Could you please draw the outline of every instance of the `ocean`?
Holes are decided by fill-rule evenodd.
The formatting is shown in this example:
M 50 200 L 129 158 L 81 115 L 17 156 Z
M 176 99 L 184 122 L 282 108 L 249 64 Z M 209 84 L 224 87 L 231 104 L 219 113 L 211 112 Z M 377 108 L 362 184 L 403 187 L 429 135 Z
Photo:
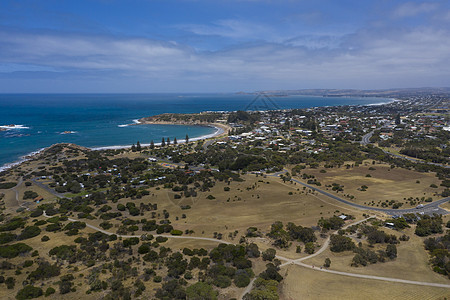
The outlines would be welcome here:
M 140 118 L 165 113 L 196 113 L 204 111 L 224 111 L 282 109 L 345 105 L 366 105 L 390 102 L 392 99 L 378 98 L 294 96 L 269 98 L 261 97 L 255 100 L 255 95 L 239 94 L 0 94 L 0 126 L 16 125 L 15 128 L 0 132 L 0 172 L 12 163 L 20 161 L 24 156 L 57 143 L 68 142 L 91 148 L 122 146 L 130 145 L 138 141 L 142 144 L 148 144 L 152 140 L 157 144 L 164 138 L 183 140 L 187 133 L 190 139 L 206 136 L 214 133 L 217 129 L 210 127 L 170 125 L 151 125 L 125 126 Z

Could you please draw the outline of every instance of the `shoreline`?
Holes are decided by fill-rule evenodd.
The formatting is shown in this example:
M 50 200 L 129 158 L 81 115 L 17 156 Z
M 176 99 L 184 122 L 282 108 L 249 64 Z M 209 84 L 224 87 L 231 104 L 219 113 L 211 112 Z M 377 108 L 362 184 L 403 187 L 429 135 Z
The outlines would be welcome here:
M 192 141 L 205 140 L 218 137 L 225 136 L 230 128 L 230 127 L 224 124 L 213 123 L 203 124 L 182 124 L 168 123 L 166 124 L 159 124 L 160 125 L 194 126 L 212 127 L 216 129 L 216 131 L 210 134 L 192 138 L 189 139 L 190 143 Z M 18 161 L 13 162 L 4 164 L 5 165 L 0 166 L 0 173 L 7 171 L 23 163 L 31 160 L 37 157 L 39 154 L 55 145 L 62 144 L 65 143 L 58 143 L 51 145 L 29 153 L 20 157 Z M 133 145 L 111 145 L 113 146 L 91 147 L 84 147 L 94 151 L 108 150 L 115 149 L 124 149 L 131 148 Z M 177 142 L 180 143 L 186 143 L 185 139 L 182 139 Z M 150 146 L 149 142 L 148 144 L 141 144 L 141 146 L 146 147 Z M 144 123 L 129 124 L 132 125 L 144 125 Z M 161 142 L 153 144 L 156 146 L 160 146 Z M 158 122 L 153 124 L 158 125 Z M 153 125 L 149 123 L 148 125 Z
M 187 126 L 195 126 L 212 127 L 216 129 L 216 131 L 210 134 L 192 138 L 189 138 L 189 141 L 207 140 L 207 139 L 219 137 L 225 135 L 230 128 L 229 126 L 222 124 L 215 123 L 203 124 L 180 124 L 167 122 L 165 123 L 154 122 L 144 123 L 127 124 L 128 126 L 141 125 L 164 125 Z M 114 145 L 112 146 L 91 147 L 87 147 L 93 151 L 109 150 L 114 149 L 122 149 L 131 148 L 133 145 Z M 185 139 L 177 140 L 178 144 L 185 143 L 186 141 Z M 150 143 L 141 144 L 142 147 L 146 147 L 150 146 Z M 153 144 L 156 146 L 160 146 L 161 142 Z

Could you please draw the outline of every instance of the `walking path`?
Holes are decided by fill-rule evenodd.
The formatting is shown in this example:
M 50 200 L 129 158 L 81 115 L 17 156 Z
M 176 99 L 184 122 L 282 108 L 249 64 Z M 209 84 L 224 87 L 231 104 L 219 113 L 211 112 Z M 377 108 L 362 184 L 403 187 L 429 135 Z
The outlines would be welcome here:
M 444 284 L 424 282 L 405 280 L 401 279 L 368 275 L 345 272 L 316 268 L 313 266 L 301 262 L 320 254 L 328 248 L 330 240 L 329 236 L 320 249 L 314 254 L 298 259 L 291 259 L 277 255 L 276 258 L 280 260 L 287 261 L 279 266 L 284 267 L 293 264 L 318 271 L 359 278 L 378 280 L 401 283 L 446 288 L 450 288 L 450 284 Z M 227 241 L 212 238 L 188 236 L 177 236 L 160 234 L 156 234 L 152 236 L 158 236 L 176 239 L 182 239 L 201 240 L 219 243 L 223 243 L 233 245 L 237 245 Z M 114 233 L 109 232 L 91 224 L 86 223 L 87 227 L 101 232 L 108 235 L 113 235 Z M 256 279 L 256 276 L 244 290 L 240 298 L 241 299 L 246 294 L 250 292 Z M 375 216 L 371 216 L 367 218 L 347 225 L 343 229 L 366 221 Z M 143 235 L 125 235 L 115 234 L 119 237 L 126 238 L 132 238 L 134 237 L 141 238 Z M 80 221 L 72 218 L 68 218 L 69 221 L 73 222 Z M 43 216 L 49 218 L 49 217 L 44 210 Z

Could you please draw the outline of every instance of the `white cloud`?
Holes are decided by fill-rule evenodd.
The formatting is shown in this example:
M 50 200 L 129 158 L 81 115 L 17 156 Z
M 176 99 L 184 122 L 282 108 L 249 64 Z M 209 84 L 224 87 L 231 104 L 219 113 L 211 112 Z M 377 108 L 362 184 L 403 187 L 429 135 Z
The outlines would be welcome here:
M 394 16 L 397 17 L 403 18 L 404 17 L 412 17 L 420 14 L 427 13 L 434 11 L 439 7 L 438 3 L 431 2 L 417 3 L 410 2 L 400 5 L 394 12 Z
M 102 80 L 100 73 L 105 72 L 112 81 L 120 82 L 124 79 L 130 81 L 143 82 L 147 80 L 158 82 L 165 82 L 173 88 L 201 90 L 209 87 L 213 89 L 222 86 L 227 86 L 229 90 L 250 89 L 316 87 L 343 87 L 366 88 L 419 85 L 430 86 L 442 85 L 450 76 L 450 30 L 446 28 L 436 28 L 427 26 L 410 29 L 377 28 L 358 31 L 354 34 L 339 37 L 327 36 L 298 37 L 287 43 L 261 42 L 241 44 L 234 47 L 215 51 L 196 51 L 188 46 L 148 39 L 122 38 L 111 36 L 63 35 L 52 33 L 31 34 L 20 32 L 0 32 L 0 72 L 14 71 L 14 65 L 20 64 L 20 71 L 25 71 L 26 65 L 34 66 L 27 71 L 46 70 L 64 71 L 65 76 L 86 72 L 91 74 L 89 81 Z M 0 91 L 4 88 L 0 79 Z

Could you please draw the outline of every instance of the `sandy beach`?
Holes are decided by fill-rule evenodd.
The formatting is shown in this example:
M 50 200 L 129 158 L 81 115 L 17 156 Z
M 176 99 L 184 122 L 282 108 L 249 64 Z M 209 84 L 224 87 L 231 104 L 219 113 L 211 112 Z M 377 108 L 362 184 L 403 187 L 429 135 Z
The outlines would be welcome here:
M 140 122 L 138 123 L 128 124 L 129 126 L 142 125 L 173 125 L 188 126 L 186 125 L 193 126 L 199 126 L 212 127 L 216 129 L 214 133 L 198 137 L 189 138 L 190 143 L 192 141 L 205 140 L 213 138 L 220 138 L 228 135 L 228 131 L 232 128 L 226 124 L 216 123 L 210 123 L 192 124 L 184 123 L 162 122 Z M 122 149 L 129 148 L 133 145 L 117 145 L 115 146 L 109 146 L 90 148 L 92 150 L 99 150 L 118 149 Z M 186 141 L 185 139 L 181 139 L 176 142 L 181 143 L 185 143 Z M 149 142 L 148 144 L 141 143 L 141 146 L 145 147 L 150 146 Z M 160 143 L 154 143 L 155 146 L 159 146 L 162 144 Z

